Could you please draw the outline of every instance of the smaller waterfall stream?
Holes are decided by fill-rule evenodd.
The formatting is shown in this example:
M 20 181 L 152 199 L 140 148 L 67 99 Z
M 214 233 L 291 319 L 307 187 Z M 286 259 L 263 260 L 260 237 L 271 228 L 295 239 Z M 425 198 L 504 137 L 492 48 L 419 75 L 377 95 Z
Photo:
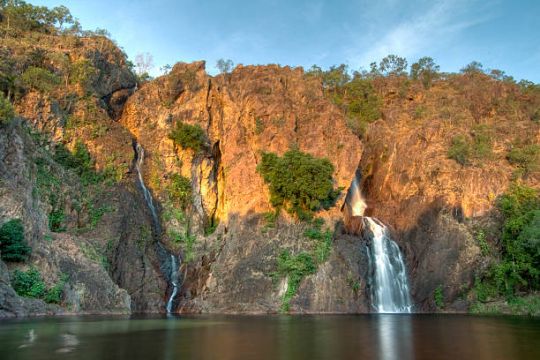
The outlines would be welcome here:
M 172 253 L 171 256 L 171 270 L 170 279 L 173 289 L 167 303 L 166 309 L 167 313 L 171 313 L 173 309 L 173 303 L 178 291 L 179 285 L 179 262 L 181 262 L 180 258 L 177 259 Z
M 142 190 L 146 204 L 150 210 L 155 231 L 158 236 L 161 234 L 161 225 L 151 193 L 145 185 L 142 173 L 142 166 L 144 162 L 144 156 L 145 154 L 144 149 L 137 141 L 134 145 L 136 153 L 136 161 L 135 165 L 140 186 Z M 167 313 L 171 313 L 173 309 L 174 300 L 178 292 L 179 284 L 179 266 L 181 261 L 180 257 L 176 258 L 174 255 L 169 253 L 170 257 L 170 266 L 163 266 L 162 269 L 168 269 L 168 275 L 172 291 L 167 303 L 166 308 Z M 158 247 L 162 249 L 160 250 L 168 253 L 162 244 L 158 242 Z

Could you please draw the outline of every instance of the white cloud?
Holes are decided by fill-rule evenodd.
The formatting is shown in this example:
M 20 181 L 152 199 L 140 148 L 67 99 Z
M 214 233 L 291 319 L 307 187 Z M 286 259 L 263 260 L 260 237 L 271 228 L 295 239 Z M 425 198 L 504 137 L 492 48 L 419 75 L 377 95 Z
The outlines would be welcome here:
M 435 2 L 425 11 L 419 11 L 408 18 L 391 27 L 385 32 L 380 32 L 380 28 L 385 26 L 379 22 L 377 26 L 379 33 L 375 28 L 369 35 L 359 39 L 356 47 L 346 54 L 348 63 L 354 67 L 366 66 L 373 61 L 377 61 L 389 54 L 395 54 L 409 58 L 413 58 L 418 56 L 427 55 L 435 48 L 447 45 L 451 39 L 461 34 L 464 30 L 491 18 L 489 11 L 484 11 L 483 16 L 478 15 L 479 6 L 477 1 L 451 0 L 441 0 Z

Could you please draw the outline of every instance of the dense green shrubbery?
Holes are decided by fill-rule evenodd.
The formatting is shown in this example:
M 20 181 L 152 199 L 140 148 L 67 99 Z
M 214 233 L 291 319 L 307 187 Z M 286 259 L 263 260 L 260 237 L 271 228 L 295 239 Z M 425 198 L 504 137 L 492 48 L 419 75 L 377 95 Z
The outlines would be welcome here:
M 25 271 L 15 270 L 11 277 L 11 284 L 13 288 L 17 293 L 20 296 L 31 298 L 41 299 L 48 303 L 53 303 L 58 304 L 61 302 L 65 285 L 67 281 L 67 276 L 63 274 L 58 283 L 51 288 L 47 289 L 39 270 L 32 266 L 29 270 Z
M 0 125 L 6 123 L 8 123 L 14 116 L 14 111 L 12 106 L 10 102 L 7 98 L 4 97 L 3 93 L 0 92 Z
M 532 144 L 533 145 L 517 146 L 512 148 L 508 154 L 507 158 L 509 162 L 516 165 L 526 174 L 536 171 L 540 170 L 540 145 Z
M 169 134 L 169 138 L 173 141 L 175 145 L 178 145 L 185 149 L 191 149 L 196 152 L 198 152 L 204 148 L 206 143 L 206 136 L 204 130 L 198 125 L 191 125 L 178 121 L 175 128 Z
M 462 134 L 457 135 L 452 138 L 452 142 L 447 154 L 449 158 L 454 160 L 463 165 L 470 165 L 473 161 L 480 162 L 491 157 L 492 153 L 492 138 L 490 129 L 485 126 L 477 126 L 471 131 L 472 138 Z
M 38 91 L 42 93 L 47 93 L 51 91 L 56 85 L 60 84 L 60 79 L 56 75 L 49 71 L 45 69 L 37 67 L 31 66 L 23 73 L 21 77 L 23 84 L 27 87 Z
M 279 255 L 277 263 L 278 267 L 277 271 L 279 275 L 288 277 L 288 283 L 287 290 L 282 299 L 282 311 L 288 312 L 291 298 L 295 295 L 302 280 L 305 276 L 316 273 L 316 266 L 312 256 L 306 252 L 302 252 L 295 256 L 291 255 L 289 251 L 285 250 Z
M 94 162 L 88 149 L 84 143 L 80 141 L 76 141 L 73 152 L 69 151 L 64 144 L 57 144 L 55 148 L 55 153 L 53 157 L 56 162 L 68 169 L 74 170 L 77 175 L 79 175 L 84 185 L 96 183 L 105 180 L 105 174 L 101 174 L 95 171 Z
M 192 192 L 191 181 L 187 178 L 179 174 L 173 174 L 170 178 L 170 182 L 167 188 L 168 193 L 172 201 L 177 205 L 184 209 L 190 205 L 191 203 Z
M 517 292 L 522 291 L 536 290 L 540 289 L 540 195 L 538 190 L 515 183 L 498 201 L 498 207 L 504 217 L 501 238 L 501 259 L 490 268 L 475 284 L 475 290 L 479 301 L 485 301 L 500 294 L 510 298 Z
M 25 297 L 34 298 L 42 298 L 46 293 L 46 288 L 45 284 L 42 279 L 40 272 L 36 268 L 32 267 L 26 272 L 18 270 L 15 270 L 12 275 L 11 282 L 12 286 L 18 295 Z
M 24 229 L 22 221 L 19 219 L 13 219 L 3 224 L 0 228 L 0 247 L 1 259 L 5 261 L 23 262 L 27 260 L 31 252 L 31 248 L 27 244 L 24 235 Z
M 277 208 L 285 207 L 287 211 L 295 215 L 300 219 L 310 219 L 315 211 L 332 206 L 339 194 L 339 190 L 334 190 L 332 178 L 334 168 L 328 159 L 319 159 L 298 150 L 289 150 L 281 158 L 273 153 L 263 153 L 261 163 L 257 166 L 257 170 L 269 186 L 272 205 Z
M 321 219 L 315 219 L 311 222 L 311 226 L 305 230 L 304 236 L 315 241 L 310 251 L 303 251 L 296 255 L 292 255 L 288 250 L 283 251 L 279 256 L 277 260 L 277 271 L 271 274 L 274 278 L 287 277 L 288 281 L 287 290 L 283 296 L 281 310 L 286 313 L 289 310 L 290 302 L 295 295 L 304 277 L 315 273 L 319 265 L 327 261 L 330 255 L 332 248 L 333 233 L 329 228 L 323 231 L 322 226 L 325 222 Z
M 355 72 L 352 77 L 349 75 L 347 66 L 343 64 L 339 66 L 332 66 L 326 71 L 315 65 L 305 73 L 308 76 L 315 76 L 321 79 L 324 91 L 336 105 L 338 105 L 345 113 L 347 117 L 347 123 L 356 135 L 361 136 L 365 133 L 368 124 L 380 118 L 382 101 L 377 95 L 372 83 L 372 79 L 364 74 Z
M 438 309 L 442 309 L 444 306 L 444 300 L 443 289 L 441 285 L 439 285 L 434 291 L 433 296 L 434 302 L 436 306 Z
M 471 152 L 470 145 L 469 141 L 466 136 L 460 134 L 453 137 L 451 145 L 448 151 L 448 157 L 454 160 L 462 165 L 468 165 Z

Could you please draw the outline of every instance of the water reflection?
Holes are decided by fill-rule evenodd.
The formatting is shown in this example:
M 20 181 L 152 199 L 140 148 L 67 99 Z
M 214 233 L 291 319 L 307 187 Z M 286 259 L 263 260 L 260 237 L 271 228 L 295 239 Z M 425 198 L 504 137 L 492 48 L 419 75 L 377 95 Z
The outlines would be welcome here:
M 451 316 L 374 314 L 358 316 L 217 316 L 137 319 L 119 318 L 72 318 L 23 321 L 11 321 L 0 323 L 0 354 L 2 359 L 60 359 L 64 357 L 80 359 L 235 359 L 296 359 L 380 359 L 385 360 L 408 359 L 540 359 L 540 348 L 537 343 L 540 336 L 540 320 L 524 318 L 489 318 L 465 316 Z
M 414 358 L 412 351 L 411 330 L 411 317 L 408 315 L 386 314 L 381 314 L 376 317 L 377 321 L 379 350 L 379 359 L 388 360 L 410 359 Z

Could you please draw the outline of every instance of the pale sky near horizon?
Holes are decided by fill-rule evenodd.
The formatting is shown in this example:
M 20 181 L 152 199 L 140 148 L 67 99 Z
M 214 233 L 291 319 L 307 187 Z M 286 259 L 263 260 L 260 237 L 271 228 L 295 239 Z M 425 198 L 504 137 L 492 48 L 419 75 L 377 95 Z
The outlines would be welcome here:
M 454 72 L 474 60 L 481 62 L 485 68 L 502 70 L 519 80 L 524 78 L 540 84 L 540 0 L 348 0 L 249 0 L 157 0 L 153 1 L 131 0 L 95 0 L 91 1 L 63 0 L 28 0 L 32 4 L 49 6 L 66 5 L 80 21 L 84 29 L 106 28 L 133 61 L 137 53 L 148 52 L 154 57 L 153 75 L 159 75 L 159 66 L 184 61 L 207 60 L 207 71 L 214 74 L 217 59 L 223 58 L 247 65 L 275 63 L 286 65 L 310 67 L 313 63 L 325 68 L 331 65 L 345 63 L 353 70 L 366 69 L 372 61 L 377 61 L 389 54 L 396 54 L 407 58 L 410 65 L 422 56 L 432 56 L 443 71 Z

